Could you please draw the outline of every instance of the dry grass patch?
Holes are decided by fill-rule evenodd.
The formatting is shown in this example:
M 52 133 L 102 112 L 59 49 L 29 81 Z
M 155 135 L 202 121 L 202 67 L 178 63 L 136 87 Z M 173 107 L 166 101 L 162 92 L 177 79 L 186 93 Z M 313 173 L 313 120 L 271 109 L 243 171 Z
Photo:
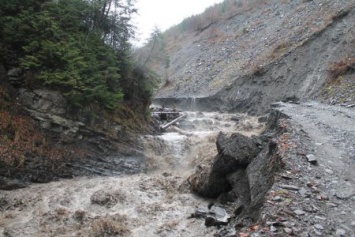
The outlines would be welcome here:
M 330 75 L 329 82 L 335 82 L 339 76 L 346 74 L 349 71 L 354 70 L 355 72 L 355 57 L 348 57 L 346 58 L 341 60 L 337 62 L 333 63 L 329 66 L 329 71 Z

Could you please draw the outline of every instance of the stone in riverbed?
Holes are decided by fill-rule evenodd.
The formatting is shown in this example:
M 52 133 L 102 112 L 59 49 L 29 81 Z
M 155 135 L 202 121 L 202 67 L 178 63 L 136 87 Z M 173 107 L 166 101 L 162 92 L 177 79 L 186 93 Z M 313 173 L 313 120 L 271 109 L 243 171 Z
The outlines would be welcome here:
M 195 209 L 195 213 L 194 213 L 190 216 L 193 218 L 204 218 L 208 215 L 209 211 L 207 208 L 200 207 Z
M 9 179 L 1 177 L 0 178 L 0 190 L 12 190 L 24 188 L 28 186 L 27 184 L 19 180 L 15 179 Z
M 205 220 L 205 224 L 207 227 L 212 226 L 216 226 L 227 225 L 230 219 L 230 215 L 222 208 L 217 206 L 212 206 Z

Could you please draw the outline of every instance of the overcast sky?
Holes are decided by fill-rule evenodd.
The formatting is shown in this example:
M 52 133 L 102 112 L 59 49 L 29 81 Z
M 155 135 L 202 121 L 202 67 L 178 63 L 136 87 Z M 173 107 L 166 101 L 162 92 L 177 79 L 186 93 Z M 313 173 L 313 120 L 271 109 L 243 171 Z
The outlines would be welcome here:
M 201 13 L 208 7 L 223 1 L 224 0 L 136 0 L 136 7 L 138 10 L 138 16 L 136 16 L 133 22 L 137 29 L 137 37 L 140 39 L 139 44 L 143 44 L 156 25 L 160 30 L 164 31 L 170 27 L 179 23 L 184 19 L 192 15 Z

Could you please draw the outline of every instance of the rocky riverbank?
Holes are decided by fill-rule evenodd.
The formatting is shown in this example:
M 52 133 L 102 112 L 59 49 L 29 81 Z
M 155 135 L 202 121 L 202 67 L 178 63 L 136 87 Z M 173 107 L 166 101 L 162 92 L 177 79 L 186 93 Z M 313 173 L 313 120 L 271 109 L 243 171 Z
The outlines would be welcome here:
M 19 68 L 13 68 L 7 71 L 0 64 L 0 189 L 14 189 L 24 187 L 33 182 L 42 183 L 58 180 L 64 178 L 72 178 L 80 176 L 132 174 L 145 170 L 143 159 L 142 148 L 139 142 L 139 134 L 149 130 L 150 125 L 145 123 L 141 115 L 134 116 L 133 110 L 127 109 L 127 111 L 121 110 L 121 114 L 111 114 L 99 108 L 87 107 L 77 108 L 70 104 L 64 96 L 58 91 L 47 89 L 35 89 L 22 85 L 24 77 L 29 76 Z M 132 119 L 122 118 L 128 114 Z
M 244 153 L 242 148 L 240 153 L 230 157 L 227 153 L 220 152 L 210 167 L 207 177 L 199 171 L 193 177 L 198 178 L 200 182 L 192 188 L 203 194 L 210 194 L 209 187 L 213 191 L 224 192 L 219 188 L 227 188 L 228 192 L 219 197 L 219 201 L 223 200 L 233 219 L 229 224 L 218 231 L 220 236 L 354 236 L 355 232 L 354 214 L 355 194 L 355 177 L 353 171 L 355 167 L 355 133 L 354 126 L 355 110 L 336 106 L 328 106 L 313 102 L 304 104 L 294 104 L 276 103 L 274 112 L 283 116 L 275 124 L 278 131 L 277 135 L 271 139 L 269 148 L 275 146 L 274 152 L 264 154 L 269 159 L 262 163 L 268 172 L 263 174 L 263 168 L 253 169 L 253 163 L 262 157 L 259 155 L 243 169 L 238 168 L 226 175 L 216 177 L 216 168 L 223 157 L 228 157 L 230 162 L 224 162 L 226 169 L 230 169 Z M 272 170 L 277 167 L 279 168 L 270 183 L 263 183 L 273 176 Z M 260 202 L 255 204 L 255 197 L 261 197 Z M 254 185 L 258 188 L 253 192 Z

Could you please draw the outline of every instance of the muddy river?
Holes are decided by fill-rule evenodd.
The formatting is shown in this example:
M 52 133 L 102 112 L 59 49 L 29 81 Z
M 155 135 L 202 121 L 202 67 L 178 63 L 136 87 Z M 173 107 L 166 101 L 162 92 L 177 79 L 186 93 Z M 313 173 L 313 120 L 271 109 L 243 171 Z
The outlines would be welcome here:
M 69 180 L 63 180 L 46 184 L 34 184 L 27 188 L 13 191 L 0 191 L 0 236 L 12 237 L 31 236 L 39 237 L 56 236 L 158 236 L 184 237 L 212 236 L 215 231 L 214 227 L 206 228 L 202 219 L 189 218 L 197 206 L 207 206 L 211 200 L 204 199 L 191 193 L 188 187 L 188 178 L 193 172 L 196 166 L 209 163 L 217 153 L 215 143 L 217 135 L 220 131 L 231 133 L 237 131 L 249 136 L 258 134 L 263 130 L 263 126 L 257 123 L 257 118 L 252 118 L 242 114 L 231 114 L 187 112 L 187 118 L 175 126 L 170 127 L 164 134 L 157 136 L 143 136 L 143 140 L 147 171 L 139 174 L 127 176 L 103 177 L 88 178 L 83 177 Z

